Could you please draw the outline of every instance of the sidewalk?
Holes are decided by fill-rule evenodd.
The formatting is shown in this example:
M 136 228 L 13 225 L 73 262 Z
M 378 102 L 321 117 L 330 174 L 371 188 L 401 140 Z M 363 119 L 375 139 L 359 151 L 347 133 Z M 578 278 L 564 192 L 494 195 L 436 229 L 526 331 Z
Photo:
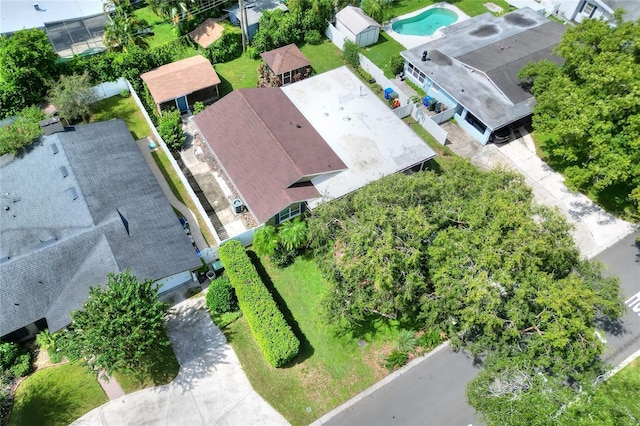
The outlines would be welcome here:
M 122 389 L 117 381 L 111 376 L 105 377 L 106 373 L 102 371 L 98 376 L 98 381 L 101 386 L 105 392 L 110 401 L 121 397 L 125 395 L 124 391 Z
M 130 425 L 287 425 L 286 420 L 253 390 L 235 354 L 226 341 L 224 334 L 213 324 L 204 306 L 204 297 L 186 300 L 172 308 L 167 326 L 173 349 L 180 364 L 178 376 L 169 384 L 139 391 L 111 401 L 93 410 L 74 422 L 73 425 L 121 426 Z
M 155 162 L 152 156 L 148 138 L 144 138 L 137 141 L 136 143 L 159 184 L 163 192 L 171 205 L 185 217 L 189 223 L 191 234 L 195 241 L 197 248 L 201 251 L 208 247 L 200 229 L 197 220 L 193 214 L 182 202 L 177 199 L 171 190 L 162 173 Z
M 591 258 L 635 231 L 635 226 L 610 214 L 602 209 L 583 194 L 569 190 L 564 183 L 564 177 L 558 173 L 537 157 L 533 140 L 524 127 L 518 130 L 523 137 L 502 145 L 490 144 L 482 146 L 456 124 L 448 122 L 441 125 L 448 133 L 448 147 L 457 155 L 470 159 L 473 164 L 484 170 L 500 167 L 518 172 L 523 175 L 528 185 L 532 188 L 535 201 L 543 205 L 557 208 L 570 223 L 574 225 L 573 238 L 582 254 L 587 258 Z

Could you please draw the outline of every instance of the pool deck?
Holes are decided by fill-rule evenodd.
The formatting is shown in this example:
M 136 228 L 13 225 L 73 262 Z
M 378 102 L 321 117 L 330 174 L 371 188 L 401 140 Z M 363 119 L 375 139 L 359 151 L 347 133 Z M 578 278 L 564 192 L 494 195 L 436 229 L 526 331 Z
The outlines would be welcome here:
M 383 27 L 384 31 L 390 36 L 408 49 L 416 47 L 428 42 L 439 38 L 443 36 L 442 32 L 438 29 L 430 36 L 416 36 L 399 34 L 392 29 L 393 23 L 399 20 L 406 19 L 417 15 L 429 9 L 436 8 L 444 8 L 454 11 L 458 16 L 458 20 L 451 24 L 452 25 L 471 18 L 463 12 L 457 7 L 445 2 L 441 2 L 406 14 L 398 17 L 394 18 Z

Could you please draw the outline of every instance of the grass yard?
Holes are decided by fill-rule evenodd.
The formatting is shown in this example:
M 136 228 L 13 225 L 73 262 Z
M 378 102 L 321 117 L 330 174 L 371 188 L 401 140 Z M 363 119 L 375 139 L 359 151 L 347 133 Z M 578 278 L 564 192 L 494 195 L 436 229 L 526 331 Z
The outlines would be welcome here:
M 598 426 L 602 425 L 629 426 L 640 424 L 640 376 L 640 358 L 636 360 L 616 374 L 598 388 L 594 394 L 588 397 L 584 397 L 571 406 L 563 416 L 559 418 L 557 423 L 561 425 L 570 425 L 577 424 Z
M 381 32 L 378 41 L 374 44 L 363 49 L 362 50 L 362 54 L 369 59 L 383 71 L 386 77 L 392 79 L 395 77 L 390 68 L 390 58 L 395 55 L 399 55 L 403 51 L 407 49 L 386 33 Z
M 344 62 L 342 58 L 342 51 L 329 40 L 325 38 L 321 44 L 317 45 L 306 44 L 300 49 L 309 60 L 314 71 L 319 74 L 339 67 L 344 65 Z
M 393 2 L 391 8 L 390 7 L 392 17 L 397 17 L 423 8 L 439 2 L 439 0 L 398 0 Z M 447 2 L 457 7 L 469 16 L 475 16 L 489 11 L 484 5 L 485 1 L 477 0 L 449 0 Z M 510 10 L 507 2 L 503 0 L 492 0 L 491 2 L 501 7 L 506 13 Z
M 114 376 L 122 388 L 124 392 L 128 394 L 145 388 L 166 384 L 172 381 L 177 375 L 180 367 L 170 344 L 169 345 L 150 355 L 148 361 L 148 365 L 144 369 L 131 372 L 115 372 Z
M 24 380 L 16 391 L 13 409 L 9 422 L 9 426 L 32 425 L 58 425 L 65 426 L 109 400 L 94 376 L 87 373 L 84 367 L 71 364 L 62 365 L 43 369 L 36 372 Z
M 100 101 L 96 104 L 96 111 L 91 118 L 90 122 L 102 121 L 106 121 L 114 118 L 123 119 L 126 123 L 135 140 L 138 140 L 147 136 L 151 135 L 151 131 L 142 113 L 137 106 L 132 96 L 125 98 L 117 95 Z
M 151 48 L 167 43 L 175 38 L 173 31 L 173 24 L 162 18 L 157 16 L 152 10 L 150 6 L 146 6 L 146 7 L 135 10 L 133 15 L 139 20 L 143 20 L 152 28 L 154 35 L 150 36 L 145 39 Z
M 236 89 L 243 88 L 256 88 L 258 80 L 258 67 L 261 60 L 252 59 L 244 55 L 230 62 L 214 64 L 214 67 L 221 80 L 221 84 L 219 85 L 220 97 L 224 96 Z
M 169 159 L 165 153 L 159 149 L 151 153 L 153 158 L 158 167 L 169 185 L 173 194 L 194 214 L 198 222 L 199 227 L 202 232 L 203 236 L 209 245 L 215 245 L 216 240 L 211 233 L 206 225 L 204 220 L 200 214 L 193 201 L 182 182 L 179 178 Z
M 244 318 L 234 322 L 224 329 L 225 335 L 241 361 L 242 366 L 255 390 L 294 425 L 308 424 L 322 415 L 368 387 L 388 373 L 380 363 L 380 357 L 389 354 L 396 330 L 382 322 L 374 324 L 364 335 L 361 348 L 358 339 L 347 336 L 337 336 L 332 328 L 322 320 L 320 303 L 327 286 L 314 260 L 299 256 L 294 264 L 284 269 L 276 269 L 265 260 L 255 262 L 263 279 L 272 292 L 283 313 L 301 341 L 301 351 L 291 365 L 276 369 L 267 364 L 252 337 Z
M 452 152 L 450 148 L 441 144 L 432 137 L 425 128 L 420 125 L 413 117 L 409 116 L 402 119 L 408 125 L 409 125 L 416 134 L 424 140 L 426 144 L 436 152 L 438 156 L 431 160 L 439 165 L 441 165 L 449 162 L 456 157 L 456 154 Z

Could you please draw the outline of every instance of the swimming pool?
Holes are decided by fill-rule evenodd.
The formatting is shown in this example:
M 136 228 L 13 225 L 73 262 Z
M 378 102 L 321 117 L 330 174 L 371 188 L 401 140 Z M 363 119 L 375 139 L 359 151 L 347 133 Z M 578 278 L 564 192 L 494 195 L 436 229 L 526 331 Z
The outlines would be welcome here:
M 458 20 L 458 16 L 454 11 L 443 8 L 431 8 L 415 16 L 397 21 L 392 24 L 393 31 L 403 35 L 411 35 L 420 36 L 431 35 L 439 28 L 450 25 Z

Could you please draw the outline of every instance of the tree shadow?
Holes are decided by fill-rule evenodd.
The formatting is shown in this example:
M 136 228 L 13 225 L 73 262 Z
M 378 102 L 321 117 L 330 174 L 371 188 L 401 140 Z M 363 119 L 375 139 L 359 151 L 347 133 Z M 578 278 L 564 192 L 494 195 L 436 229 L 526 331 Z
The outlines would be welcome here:
M 630 334 L 632 331 L 626 328 L 623 320 L 619 318 L 615 319 L 608 317 L 598 317 L 595 321 L 598 328 L 602 330 L 606 333 L 612 335 L 616 337 L 621 337 L 627 334 Z
M 314 351 L 313 347 L 300 328 L 298 323 L 291 312 L 286 303 L 275 287 L 270 277 L 255 252 L 251 251 L 246 251 L 263 282 L 272 295 L 273 298 L 294 333 L 300 342 L 300 348 L 296 358 L 280 368 L 288 368 L 303 362 L 313 355 Z

